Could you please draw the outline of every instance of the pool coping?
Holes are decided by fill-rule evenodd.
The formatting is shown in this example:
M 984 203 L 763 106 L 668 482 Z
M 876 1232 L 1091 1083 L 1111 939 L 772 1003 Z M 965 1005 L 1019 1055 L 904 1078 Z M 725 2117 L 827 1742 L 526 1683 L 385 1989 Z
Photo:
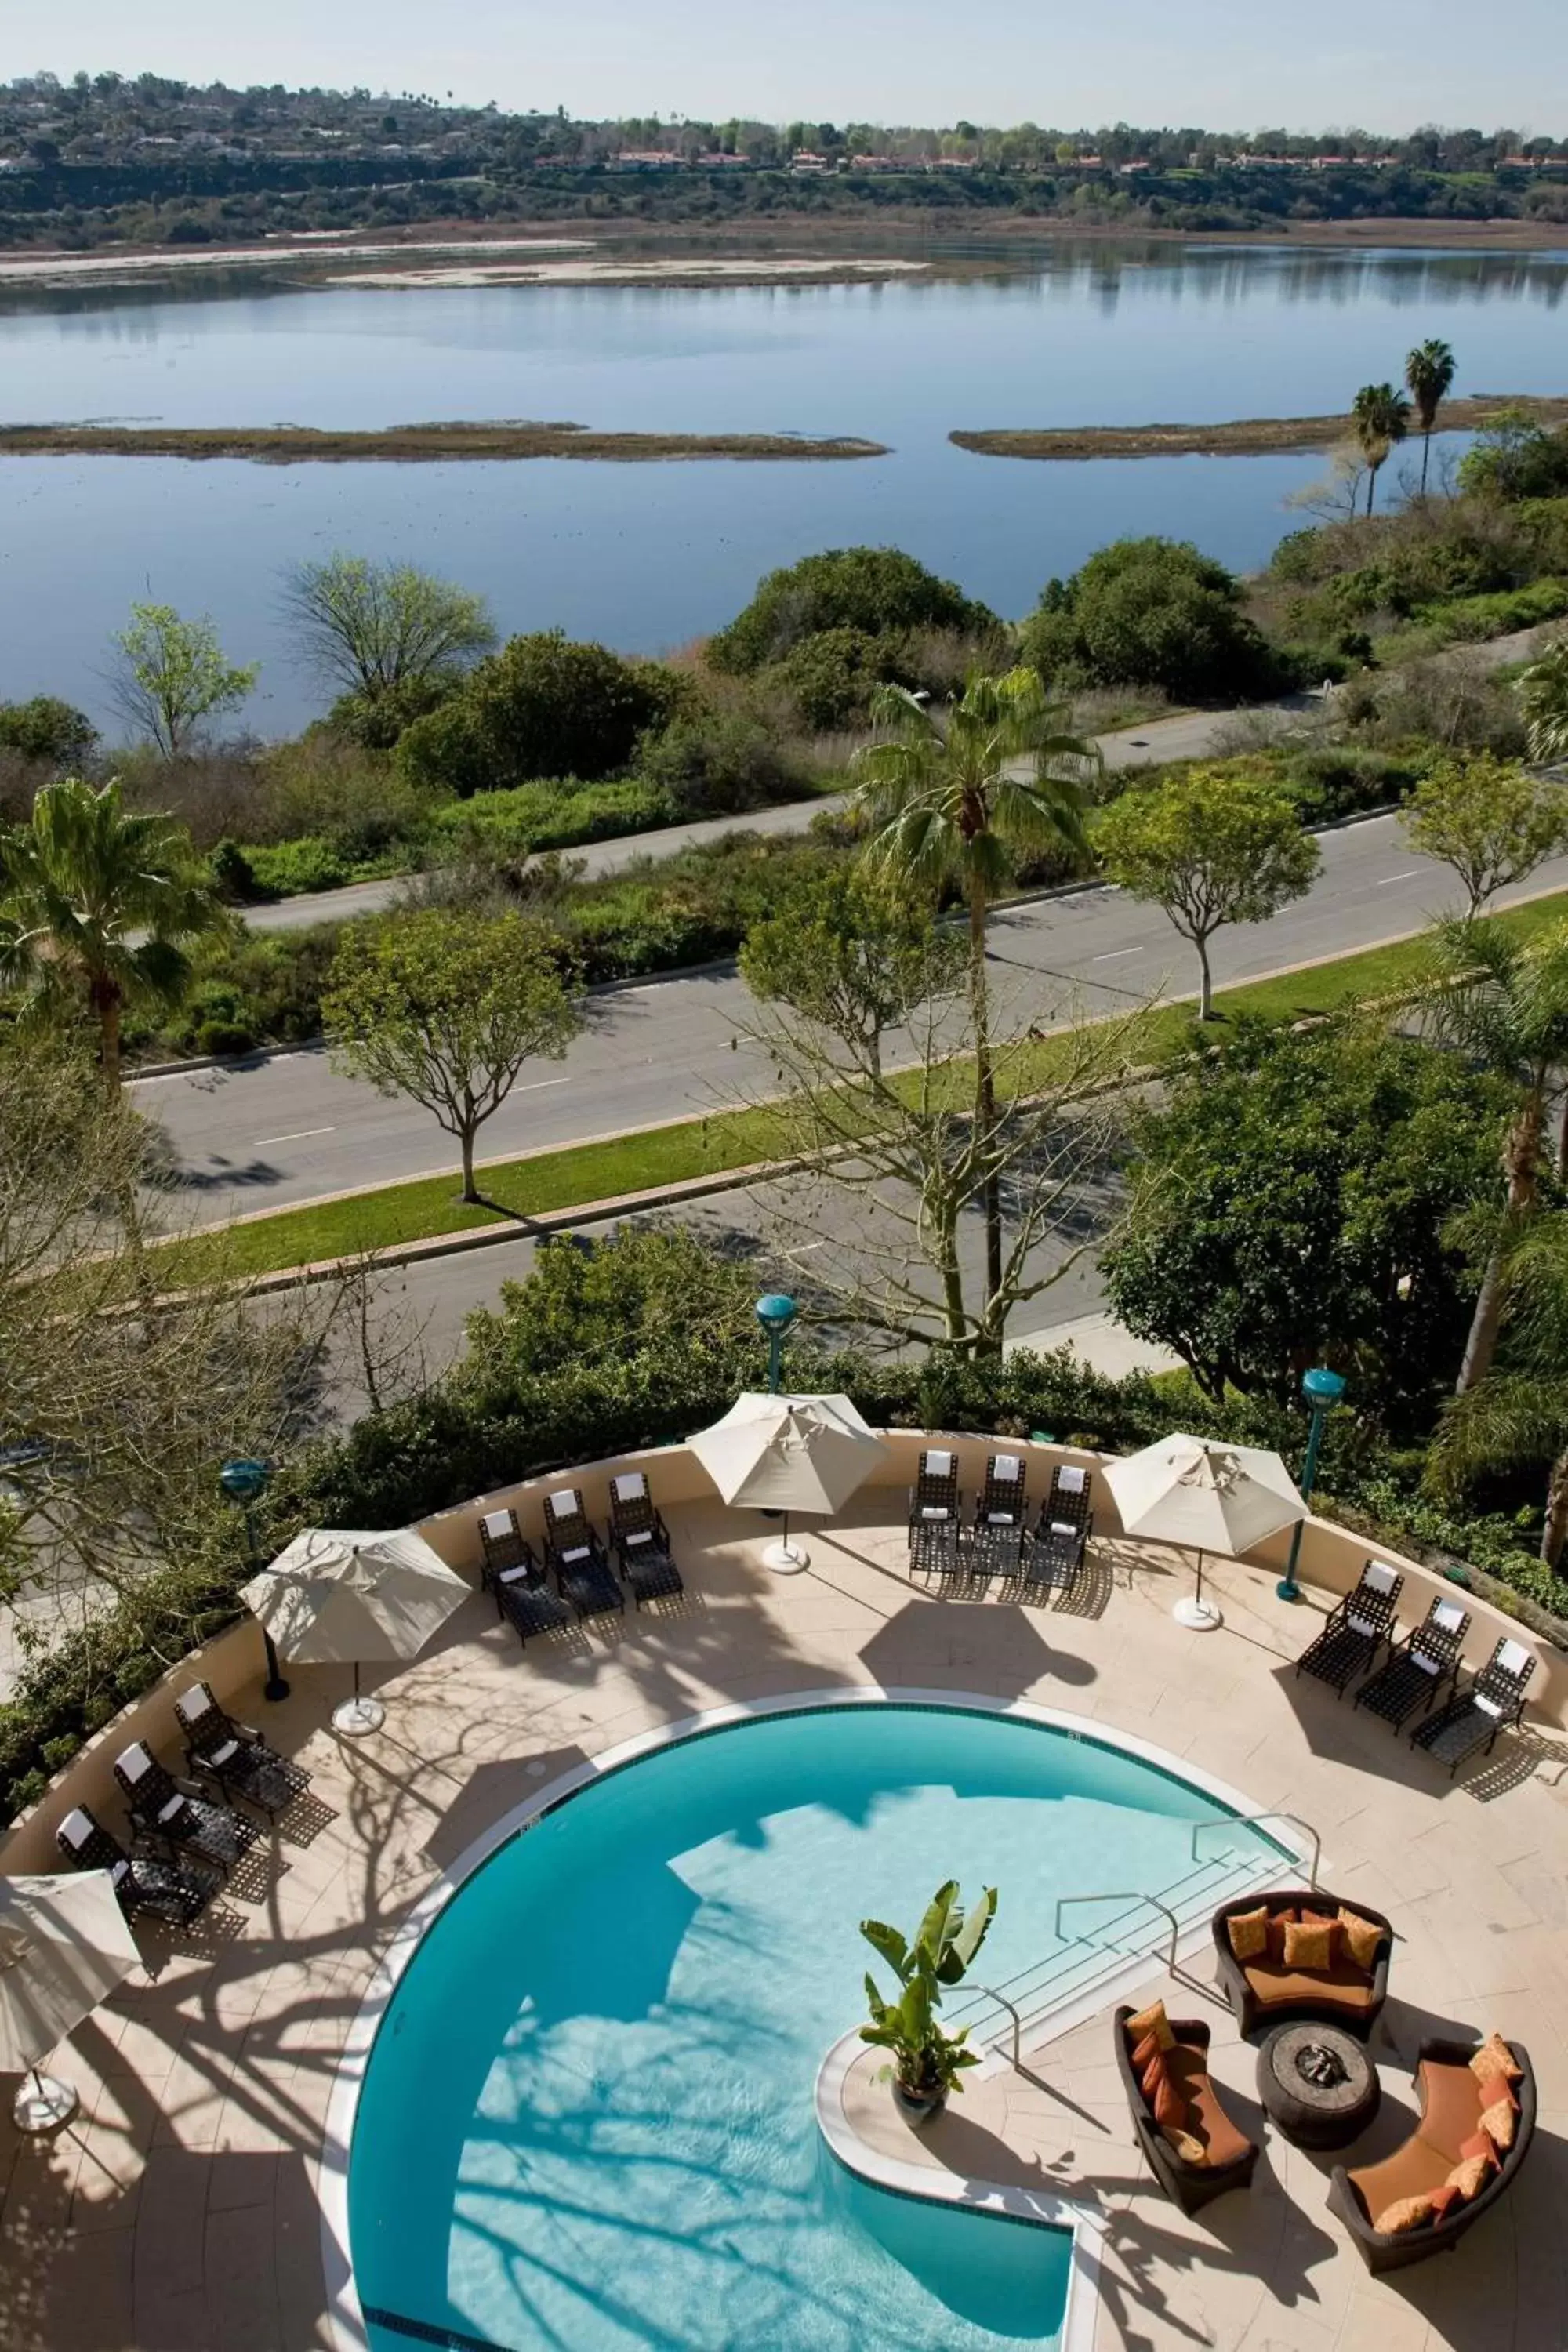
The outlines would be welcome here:
M 335 2352 L 371 2352 L 352 2263 L 348 2205 L 350 2159 L 359 2099 L 377 2033 L 404 1974 L 428 1929 L 462 1886 L 519 1833 L 584 1787 L 659 1749 L 748 1720 L 785 1714 L 835 1711 L 857 1706 L 889 1705 L 1012 1717 L 1132 1757 L 1239 1815 L 1254 1811 L 1245 1793 L 1154 1744 L 1069 1712 L 976 1692 L 869 1683 L 814 1687 L 724 1705 L 664 1724 L 578 1761 L 500 1817 L 440 1873 L 396 1929 L 377 1964 L 345 2038 L 326 2111 L 317 2182 L 328 2333 Z M 1088 2352 L 1099 2307 L 1097 2252 L 1085 2243 L 1084 2292 L 1079 2293 L 1078 2229 L 1096 2217 L 1092 2208 L 1073 2206 L 1074 2266 L 1061 2352 Z M 1293 1863 L 1304 1860 L 1295 1840 L 1272 1825 L 1268 1837 Z M 931 2177 L 920 2168 L 922 2194 L 931 2197 Z M 1037 2037 L 1055 2011 L 1035 2022 Z M 1157 1957 L 1151 1955 L 1137 1964 L 1147 1972 Z M 1062 2201 L 1061 2227 L 1069 2217 L 1068 2200 Z M 1073 2318 L 1075 2302 L 1087 2319 Z

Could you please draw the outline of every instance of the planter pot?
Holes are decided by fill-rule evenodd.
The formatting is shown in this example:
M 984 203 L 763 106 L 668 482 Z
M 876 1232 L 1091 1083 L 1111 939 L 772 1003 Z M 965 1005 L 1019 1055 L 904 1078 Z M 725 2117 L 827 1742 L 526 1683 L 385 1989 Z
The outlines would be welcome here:
M 916 2125 L 928 2122 L 945 2106 L 947 2093 L 941 2089 L 928 2093 L 910 2089 L 895 2076 L 893 2085 L 895 2101 L 905 2116 Z

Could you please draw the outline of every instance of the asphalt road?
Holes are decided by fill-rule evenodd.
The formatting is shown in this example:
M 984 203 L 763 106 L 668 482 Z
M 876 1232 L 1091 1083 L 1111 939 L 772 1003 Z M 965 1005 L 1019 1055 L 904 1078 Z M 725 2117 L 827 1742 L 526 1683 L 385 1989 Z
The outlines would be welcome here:
M 244 1065 L 137 1080 L 132 1092 L 139 1108 L 163 1122 L 176 1171 L 172 1211 L 177 1222 L 206 1222 L 454 1167 L 450 1142 L 419 1108 L 334 1074 L 324 1051 L 312 1049 Z M 751 1001 L 731 970 L 616 988 L 593 999 L 589 1028 L 563 1064 L 529 1065 L 513 1094 L 481 1132 L 480 1154 L 493 1159 L 540 1147 L 616 1134 L 717 1108 L 768 1086 L 766 1066 L 733 1039 Z M 1065 1017 L 1075 1000 L 1092 1010 L 1165 993 L 1195 993 L 1194 957 L 1160 911 L 1101 887 L 998 910 L 991 923 L 991 958 L 999 998 L 1009 1012 L 1043 1024 Z M 1459 902 L 1452 873 L 1415 854 L 1392 814 L 1324 835 L 1322 871 L 1312 893 L 1267 923 L 1222 930 L 1211 950 L 1216 980 L 1223 985 L 1412 932 Z M 1568 857 L 1553 861 L 1500 903 L 1568 883 Z

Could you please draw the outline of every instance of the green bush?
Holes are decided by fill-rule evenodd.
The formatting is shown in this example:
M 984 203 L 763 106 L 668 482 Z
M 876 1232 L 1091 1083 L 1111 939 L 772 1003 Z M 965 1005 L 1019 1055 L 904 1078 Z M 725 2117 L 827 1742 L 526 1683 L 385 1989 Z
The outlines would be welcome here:
M 634 755 L 638 778 L 665 795 L 676 820 L 744 814 L 758 807 L 805 796 L 812 788 L 812 772 L 781 745 L 774 730 L 742 711 L 712 709 L 678 716 L 667 728 L 645 736 Z
M 1285 681 L 1282 662 L 1241 609 L 1240 583 L 1189 543 L 1148 538 L 1118 541 L 1096 553 L 1070 580 L 1051 580 L 1020 633 L 1020 653 L 1038 670 L 1048 689 L 1131 686 L 1156 687 L 1176 700 L 1205 702 L 1249 699 L 1277 690 Z
M 1415 615 L 1437 645 L 1483 641 L 1542 624 L 1568 614 L 1568 578 L 1545 578 L 1510 591 L 1469 596 L 1447 604 L 1425 606 Z
M 322 892 L 342 887 L 361 877 L 354 862 L 335 844 L 325 837 L 307 835 L 274 845 L 251 845 L 240 852 L 249 866 L 253 896 L 269 898 Z
M 570 642 L 560 631 L 516 637 L 477 667 L 446 702 L 405 730 L 394 754 L 395 772 L 416 789 L 432 796 L 451 792 L 463 798 L 543 778 L 571 775 L 593 782 L 626 767 L 641 735 L 674 718 L 689 690 L 675 673 L 657 664 L 627 662 L 600 645 Z
M 426 838 L 427 854 L 437 864 L 463 850 L 520 856 L 656 828 L 672 823 L 675 813 L 668 795 L 656 784 L 640 778 L 587 785 L 567 778 L 531 782 L 442 807 L 432 814 Z
M 817 731 L 838 730 L 864 719 L 877 684 L 891 678 L 910 684 L 898 657 L 902 640 L 899 635 L 879 636 L 851 626 L 839 626 L 802 638 L 784 657 L 762 673 L 763 683 L 786 694 L 802 725 Z
M 41 695 L 21 702 L 0 702 L 0 748 L 16 752 L 27 760 L 47 763 L 56 771 L 75 767 L 87 758 L 98 740 L 98 730 L 82 712 L 58 698 Z
M 1550 431 L 1521 412 L 1506 410 L 1479 434 L 1474 444 L 1460 461 L 1458 478 L 1461 491 L 1506 502 L 1557 498 L 1568 493 L 1568 427 Z
M 818 553 L 766 575 L 747 608 L 708 642 L 707 657 L 715 669 L 748 675 L 782 660 L 805 639 L 826 632 L 846 629 L 876 638 L 892 631 L 929 628 L 968 632 L 993 631 L 1000 626 L 994 614 L 900 550 L 860 547 Z

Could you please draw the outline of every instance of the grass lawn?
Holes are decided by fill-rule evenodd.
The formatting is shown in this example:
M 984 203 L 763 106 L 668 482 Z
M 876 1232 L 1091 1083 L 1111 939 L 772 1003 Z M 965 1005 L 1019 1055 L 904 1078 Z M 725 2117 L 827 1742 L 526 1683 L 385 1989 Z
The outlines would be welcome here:
M 461 1233 L 767 1162 L 784 1150 L 784 1122 L 773 1111 L 742 1109 L 514 1160 L 479 1171 L 489 1205 L 466 1206 L 457 1198 L 456 1148 L 453 1174 L 402 1182 L 314 1207 L 285 1210 L 171 1246 L 171 1287 L 224 1276 L 247 1277 L 364 1251 Z M 1291 1021 L 1394 993 L 1408 984 L 1426 950 L 1418 939 L 1354 953 L 1297 971 L 1216 992 L 1216 1011 L 1231 1019 L 1244 1013 L 1270 1022 Z M 1157 1065 L 1185 1050 L 1193 1033 L 1190 1003 L 1156 1005 L 1130 1024 L 1129 1052 L 1137 1064 Z M 1059 1075 L 1070 1048 L 1047 1035 L 1016 1061 L 1014 1084 L 1021 1090 L 1047 1087 Z M 1492 918 L 1521 937 L 1529 937 L 1568 911 L 1568 893 L 1556 893 Z

